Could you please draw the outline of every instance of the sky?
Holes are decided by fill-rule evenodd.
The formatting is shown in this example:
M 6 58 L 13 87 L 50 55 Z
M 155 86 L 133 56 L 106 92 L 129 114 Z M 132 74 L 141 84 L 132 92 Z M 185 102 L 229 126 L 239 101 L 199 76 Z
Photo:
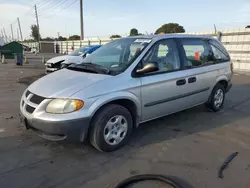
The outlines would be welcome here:
M 250 24 L 250 0 L 202 0 L 150 0 L 83 0 L 84 29 L 85 37 L 107 37 L 113 34 L 118 34 L 123 36 L 128 35 L 131 28 L 137 28 L 140 33 L 152 33 L 163 24 L 173 22 L 178 23 L 184 27 L 186 31 L 190 32 L 201 31 L 209 31 L 213 30 L 215 24 L 218 29 L 235 28 L 243 27 Z M 14 38 L 16 38 L 18 25 L 16 19 L 20 16 L 20 22 L 23 34 L 23 38 L 30 39 L 30 24 L 36 24 L 34 9 L 34 4 L 36 4 L 38 10 L 40 30 L 42 37 L 57 37 L 58 33 L 63 36 L 67 36 L 75 34 L 80 35 L 80 0 L 0 0 L 0 30 L 5 29 L 7 35 L 11 37 L 11 23 L 13 28 Z

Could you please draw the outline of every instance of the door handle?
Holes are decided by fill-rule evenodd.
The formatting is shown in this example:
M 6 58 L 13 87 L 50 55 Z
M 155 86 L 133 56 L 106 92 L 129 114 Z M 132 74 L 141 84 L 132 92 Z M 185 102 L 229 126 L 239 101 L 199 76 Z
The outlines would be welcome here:
M 196 80 L 196 77 L 192 77 L 188 79 L 188 83 L 192 83 L 196 82 L 197 78 Z
M 176 83 L 177 86 L 185 85 L 186 83 L 186 79 L 180 79 L 182 80 L 178 80 Z

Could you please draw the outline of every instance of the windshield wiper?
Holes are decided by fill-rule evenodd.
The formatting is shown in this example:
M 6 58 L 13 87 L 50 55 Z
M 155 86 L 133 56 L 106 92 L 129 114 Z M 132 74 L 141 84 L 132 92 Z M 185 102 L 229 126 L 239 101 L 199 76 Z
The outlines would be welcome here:
M 95 73 L 103 74 L 107 74 L 110 72 L 107 69 L 99 65 L 91 63 L 83 63 L 81 64 L 73 64 L 67 67 L 68 69 L 72 70 L 81 71 Z

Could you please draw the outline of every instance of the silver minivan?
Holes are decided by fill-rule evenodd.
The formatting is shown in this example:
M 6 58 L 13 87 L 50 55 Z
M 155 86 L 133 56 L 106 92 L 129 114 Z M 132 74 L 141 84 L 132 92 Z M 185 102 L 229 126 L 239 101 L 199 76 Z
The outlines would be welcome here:
M 123 38 L 111 42 L 103 46 L 85 58 L 83 64 L 73 65 L 41 78 L 29 86 L 23 94 L 20 103 L 20 120 L 26 127 L 45 139 L 57 141 L 66 139 L 82 141 L 89 139 L 92 145 L 99 150 L 107 152 L 116 150 L 124 145 L 129 139 L 134 129 L 141 123 L 202 104 L 216 112 L 222 108 L 226 94 L 232 86 L 232 66 L 229 55 L 221 43 L 212 37 L 173 34 L 167 35 L 138 36 Z

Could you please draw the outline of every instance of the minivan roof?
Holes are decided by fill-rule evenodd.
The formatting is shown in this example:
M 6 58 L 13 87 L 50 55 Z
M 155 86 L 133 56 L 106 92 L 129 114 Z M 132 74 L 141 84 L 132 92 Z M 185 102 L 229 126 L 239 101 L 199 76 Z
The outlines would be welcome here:
M 127 38 L 138 38 L 153 39 L 157 39 L 172 38 L 199 38 L 210 39 L 214 39 L 213 37 L 207 36 L 198 35 L 182 34 L 160 34 L 158 35 L 144 35 L 130 36 Z

